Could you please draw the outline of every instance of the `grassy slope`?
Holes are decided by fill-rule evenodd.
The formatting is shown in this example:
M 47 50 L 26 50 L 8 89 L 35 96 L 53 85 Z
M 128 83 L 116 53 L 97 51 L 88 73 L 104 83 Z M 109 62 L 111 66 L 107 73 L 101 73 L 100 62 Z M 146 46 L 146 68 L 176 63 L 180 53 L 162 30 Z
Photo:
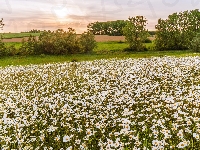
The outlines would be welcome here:
M 47 55 L 35 56 L 18 56 L 1 58 L 0 61 L 0 66 L 17 65 L 37 64 L 44 64 L 56 62 L 75 61 L 89 61 L 99 59 L 119 58 L 145 58 L 154 56 L 161 57 L 166 56 L 164 55 L 171 56 L 181 57 L 184 56 L 200 56 L 200 54 L 196 54 L 190 51 L 150 51 L 152 52 L 149 51 L 145 52 L 137 52 L 133 53 L 127 52 L 117 52 L 106 54 L 95 54 L 97 53 L 89 54 L 80 54 L 61 56 L 51 56 Z
M 95 49 L 93 53 L 89 54 L 80 54 L 57 56 L 42 55 L 40 56 L 16 56 L 10 57 L 0 58 L 0 66 L 17 65 L 38 64 L 43 64 L 56 62 L 73 61 L 88 61 L 98 59 L 120 58 L 143 58 L 155 56 L 160 57 L 162 57 L 166 55 L 169 56 L 178 56 L 176 57 L 185 56 L 196 56 L 196 55 L 200 56 L 200 54 L 195 54 L 191 51 L 155 51 L 135 52 L 124 52 L 123 49 L 128 47 L 128 44 L 121 42 L 98 42 L 98 47 L 96 48 Z M 16 48 L 19 48 L 21 43 L 6 43 L 8 46 L 13 44 Z M 145 45 L 148 47 L 153 45 L 150 43 L 149 45 L 149 43 Z

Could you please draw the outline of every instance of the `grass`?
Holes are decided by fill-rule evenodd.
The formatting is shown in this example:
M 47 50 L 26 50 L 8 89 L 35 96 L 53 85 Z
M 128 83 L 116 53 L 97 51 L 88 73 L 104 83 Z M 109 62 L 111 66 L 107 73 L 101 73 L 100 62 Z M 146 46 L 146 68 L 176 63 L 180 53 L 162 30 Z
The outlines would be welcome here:
M 4 39 L 18 38 L 29 37 L 31 35 L 35 36 L 39 36 L 41 34 L 39 33 L 0 33 L 0 36 L 3 36 Z
M 198 53 L 194 53 L 191 51 L 180 51 L 176 50 L 178 51 L 155 51 L 135 52 L 126 52 L 118 51 L 110 53 L 108 52 L 106 55 L 105 53 L 101 54 L 97 54 L 96 52 L 89 54 L 83 54 L 65 55 L 53 56 L 49 55 L 31 56 L 21 56 L 5 57 L 0 59 L 0 66 L 4 67 L 10 65 L 16 66 L 17 65 L 39 64 L 43 64 L 59 62 L 72 61 L 90 61 L 94 60 L 99 59 L 122 58 L 145 58 L 154 57 L 173 56 L 179 57 L 190 56 L 200 56 L 200 54 Z
M 90 61 L 98 59 L 120 58 L 144 58 L 153 57 L 174 56 L 178 57 L 191 56 L 200 56 L 200 54 L 199 53 L 195 53 L 189 50 L 182 51 L 178 50 L 168 51 L 154 51 L 134 52 L 126 52 L 122 50 L 126 48 L 127 48 L 129 44 L 122 42 L 98 42 L 97 44 L 97 48 L 95 48 L 94 52 L 93 52 L 89 54 L 82 54 L 64 55 L 54 56 L 50 55 L 30 56 L 18 56 L 6 57 L 0 58 L 0 66 L 4 67 L 10 65 L 18 65 L 39 64 L 44 64 L 56 62 L 75 61 Z M 19 49 L 21 45 L 21 43 L 14 42 L 12 43 L 5 43 L 7 47 L 8 46 L 14 45 L 15 49 Z M 149 47 L 153 46 L 153 43 L 147 43 L 145 44 L 148 48 Z
M 22 43 L 18 42 L 5 42 L 5 44 L 7 47 L 12 46 L 13 46 L 17 49 L 19 49 L 21 47 Z
M 124 49 L 129 47 L 130 46 L 126 43 L 122 41 L 110 41 L 108 42 L 98 42 L 97 44 L 97 48 L 93 51 L 97 52 L 102 51 L 120 51 Z M 144 45 L 148 48 L 153 46 L 153 43 L 144 43 Z
M 124 42 L 118 42 L 112 41 L 110 42 L 99 42 L 97 43 L 97 47 L 94 51 L 98 52 L 99 51 L 117 51 L 122 50 L 128 47 L 128 44 Z

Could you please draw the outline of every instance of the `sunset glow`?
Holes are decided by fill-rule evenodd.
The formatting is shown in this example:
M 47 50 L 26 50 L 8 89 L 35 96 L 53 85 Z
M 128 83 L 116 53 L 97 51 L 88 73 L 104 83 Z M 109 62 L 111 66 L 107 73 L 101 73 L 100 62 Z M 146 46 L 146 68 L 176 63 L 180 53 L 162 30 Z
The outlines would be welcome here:
M 47 30 L 55 30 L 59 28 L 67 29 L 69 26 L 77 30 L 75 31 L 82 32 L 87 30 L 87 25 L 92 22 L 98 21 L 100 22 L 104 21 L 119 20 L 126 20 L 129 16 L 133 17 L 139 15 L 143 15 L 148 20 L 148 24 L 147 28 L 150 30 L 154 30 L 156 25 L 159 18 L 165 19 L 171 14 L 177 12 L 188 10 L 192 10 L 200 8 L 200 1 L 196 1 L 166 0 L 153 0 L 155 1 L 147 0 L 126 0 L 122 1 L 104 0 L 86 0 L 88 1 L 72 0 L 67 1 L 65 0 L 58 0 L 54 1 L 44 0 L 2 0 L 0 6 L 0 18 L 3 18 L 5 25 L 3 31 L 0 32 L 15 32 L 28 31 L 32 29 Z

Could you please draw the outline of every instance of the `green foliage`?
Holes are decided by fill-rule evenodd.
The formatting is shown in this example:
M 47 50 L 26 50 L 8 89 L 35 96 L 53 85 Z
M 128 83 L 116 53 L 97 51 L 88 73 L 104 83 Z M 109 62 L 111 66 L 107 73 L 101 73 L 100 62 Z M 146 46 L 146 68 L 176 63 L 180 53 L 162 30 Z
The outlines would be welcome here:
M 78 38 L 76 33 L 74 29 L 70 28 L 69 28 L 67 32 L 61 29 L 59 29 L 55 31 L 46 31 L 42 32 L 38 38 L 37 40 L 36 37 L 32 36 L 29 37 L 28 41 L 22 41 L 22 46 L 20 49 L 20 54 L 23 55 L 30 55 L 34 54 L 39 55 L 41 54 L 54 55 L 73 54 L 78 53 L 86 53 L 90 52 L 94 49 L 96 45 L 96 41 L 94 39 L 94 35 L 89 32 L 85 32 Z
M 39 36 L 38 41 L 35 48 L 35 54 L 51 54 L 55 55 L 72 53 L 76 53 L 80 51 L 79 48 L 78 44 L 75 30 L 71 28 L 69 28 L 68 32 L 65 31 L 61 29 L 59 29 L 54 32 L 49 31 L 45 31 Z
M 23 37 L 22 44 L 22 45 L 19 50 L 19 54 L 22 55 L 30 55 L 34 54 L 35 48 L 36 50 L 37 42 L 36 37 L 35 37 L 31 35 L 30 36 L 26 42 L 24 38 Z
M 191 49 L 196 52 L 200 52 L 200 33 L 197 33 L 196 35 L 191 42 L 190 49 Z
M 165 20 L 161 19 L 158 20 L 158 24 L 154 27 L 157 29 L 155 42 L 156 44 L 156 49 L 161 50 L 173 50 L 178 49 L 180 50 L 189 48 L 190 42 L 195 35 L 200 29 L 200 14 L 199 10 L 196 9 L 196 10 L 180 12 L 181 13 L 172 13 L 174 14 L 168 16 L 168 19 Z
M 0 21 L 0 28 L 3 28 L 4 24 L 3 23 L 3 17 Z
M 0 38 L 0 56 L 4 56 L 6 51 L 6 49 L 5 45 L 2 40 L 2 35 Z
M 145 50 L 145 48 L 143 44 L 143 40 L 144 42 L 146 38 L 147 40 L 148 32 L 146 28 L 145 28 L 147 20 L 142 16 L 138 16 L 130 18 L 129 19 L 129 20 L 127 24 L 123 29 L 123 33 L 125 37 L 125 39 L 129 44 L 130 50 L 133 51 L 141 51 Z
M 145 43 L 152 43 L 152 41 L 148 38 L 147 38 L 142 42 Z
M 85 53 L 92 52 L 95 47 L 97 46 L 97 41 L 96 43 L 94 35 L 90 32 L 89 31 L 87 32 L 82 33 L 79 39 L 79 43 L 81 52 Z
M 13 45 L 7 45 L 1 40 L 3 39 L 1 35 L 0 40 L 0 54 L 1 58 L 3 56 L 11 56 L 16 55 L 16 51 L 17 53 L 15 46 Z
M 88 24 L 88 31 L 92 32 L 95 35 L 103 35 L 118 36 L 122 36 L 123 34 L 123 29 L 127 23 L 127 21 L 123 20 L 118 20 L 114 21 L 100 22 L 97 22 L 99 21 L 92 23 Z

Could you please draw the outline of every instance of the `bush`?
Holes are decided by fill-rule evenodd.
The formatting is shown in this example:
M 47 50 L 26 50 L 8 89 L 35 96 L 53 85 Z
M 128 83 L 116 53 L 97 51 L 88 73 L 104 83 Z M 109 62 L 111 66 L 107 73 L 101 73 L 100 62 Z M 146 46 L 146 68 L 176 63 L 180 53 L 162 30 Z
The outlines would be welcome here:
M 96 43 L 94 35 L 90 32 L 89 31 L 87 32 L 82 33 L 79 39 L 79 44 L 81 52 L 86 53 L 92 52 L 92 51 L 97 45 L 97 43 Z
M 22 46 L 20 47 L 19 52 L 18 54 L 21 55 L 30 55 L 34 54 L 35 48 L 36 50 L 37 42 L 36 37 L 35 37 L 31 35 L 30 35 L 27 41 L 25 41 L 24 37 L 22 41 Z
M 5 45 L 2 40 L 2 35 L 0 38 L 0 56 L 4 56 L 6 52 L 6 48 Z
M 35 48 L 35 54 L 51 54 L 55 55 L 66 54 L 71 53 L 69 54 L 76 53 L 80 52 L 80 49 L 78 45 L 77 36 L 75 30 L 71 28 L 69 28 L 68 32 L 65 31 L 61 29 L 56 30 L 55 32 L 47 31 L 43 32 L 39 37 L 37 46 Z
M 17 51 L 14 45 L 6 46 L 4 42 L 1 40 L 3 39 L 1 35 L 0 40 L 0 56 L 13 56 L 17 54 Z
M 61 29 L 59 29 L 55 31 L 46 31 L 42 32 L 38 38 L 37 40 L 35 36 L 30 35 L 27 41 L 24 38 L 22 41 L 22 46 L 17 51 L 13 45 L 8 47 L 6 47 L 4 43 L 2 41 L 2 37 L 0 37 L 0 56 L 13 55 L 42 55 L 40 54 L 46 55 L 44 54 L 51 55 L 74 54 L 77 53 L 87 53 L 92 51 L 96 46 L 96 41 L 94 40 L 94 36 L 93 34 L 89 32 L 85 32 L 78 38 L 76 33 L 74 29 L 70 28 L 69 27 L 67 32 Z
M 200 33 L 197 33 L 197 34 L 193 39 L 191 42 L 190 49 L 196 52 L 200 52 Z
M 94 35 L 90 32 L 85 32 L 78 38 L 76 33 L 74 29 L 70 28 L 67 29 L 69 29 L 67 32 L 61 29 L 56 30 L 55 32 L 47 31 L 43 32 L 39 37 L 37 44 L 35 47 L 35 54 L 51 54 L 56 55 L 82 53 L 87 53 L 92 51 L 96 46 L 96 42 L 94 39 Z

